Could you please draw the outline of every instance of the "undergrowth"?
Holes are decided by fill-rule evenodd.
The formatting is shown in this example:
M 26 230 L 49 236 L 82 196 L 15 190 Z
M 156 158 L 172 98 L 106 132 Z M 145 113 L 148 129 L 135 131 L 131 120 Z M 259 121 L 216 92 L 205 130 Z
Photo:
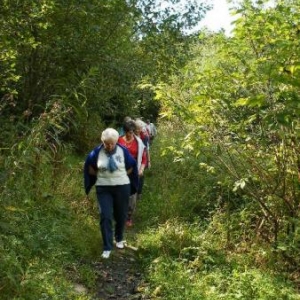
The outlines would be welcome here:
M 222 174 L 214 174 L 201 169 L 200 160 L 187 156 L 182 161 L 174 162 L 174 156 L 168 149 L 180 149 L 180 136 L 172 132 L 172 128 L 161 126 L 159 134 L 151 147 L 152 167 L 145 172 L 145 183 L 142 200 L 138 202 L 137 209 L 134 220 L 134 233 L 127 236 L 129 243 L 137 247 L 138 260 L 147 284 L 140 288 L 143 295 L 151 299 L 186 299 L 190 300 L 239 299 L 300 299 L 299 290 L 299 269 L 288 261 L 280 248 L 275 248 L 260 236 L 256 235 L 253 225 L 253 214 L 256 208 L 250 199 L 242 198 L 226 189 L 219 184 Z M 65 299 L 84 300 L 95 299 L 97 275 L 92 264 L 100 259 L 101 249 L 98 210 L 94 192 L 88 199 L 84 196 L 82 182 L 82 168 L 84 157 L 74 156 L 69 148 L 56 159 L 60 162 L 54 166 L 43 152 L 32 155 L 36 163 L 26 163 L 26 157 L 20 159 L 21 164 L 10 164 L 11 170 L 1 169 L 2 180 L 0 210 L 0 292 L 2 300 L 41 299 Z M 75 288 L 77 283 L 85 287 L 85 293 L 78 293 Z M 2 157 L 1 162 L 7 161 Z
M 82 185 L 82 160 L 76 158 L 74 159 L 66 153 L 63 163 L 55 172 L 54 178 L 50 175 L 53 171 L 52 166 L 45 162 L 42 155 L 38 170 L 34 170 L 34 176 L 41 179 L 32 183 L 32 166 L 29 164 L 13 170 L 3 189 L 1 196 L 0 213 L 0 226 L 1 230 L 0 239 L 0 287 L 1 299 L 5 300 L 18 299 L 91 299 L 90 296 L 76 293 L 73 285 L 81 283 L 88 288 L 92 296 L 96 278 L 90 265 L 93 260 L 100 256 L 100 236 L 93 202 L 88 202 L 84 197 Z
M 148 170 L 146 174 L 144 194 L 142 201 L 138 203 L 138 221 L 142 228 L 136 242 L 140 250 L 139 257 L 144 269 L 149 284 L 144 291 L 151 299 L 210 299 L 300 299 L 299 288 L 299 272 L 297 267 L 290 265 L 279 249 L 274 247 L 255 232 L 255 204 L 249 199 L 243 198 L 220 185 L 223 174 L 217 174 L 201 169 L 201 164 L 207 157 L 192 158 L 187 155 L 180 161 L 174 163 L 174 153 L 181 147 L 180 142 L 181 138 L 178 133 L 171 134 L 170 128 L 161 128 L 161 134 L 152 147 L 152 169 Z M 173 153 L 166 151 L 171 147 Z

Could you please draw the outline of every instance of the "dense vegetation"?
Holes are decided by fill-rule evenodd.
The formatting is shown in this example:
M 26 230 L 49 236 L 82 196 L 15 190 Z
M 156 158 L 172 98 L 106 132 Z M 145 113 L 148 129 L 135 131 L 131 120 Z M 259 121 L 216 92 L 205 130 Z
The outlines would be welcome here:
M 207 152 L 200 153 L 198 158 L 186 155 L 180 163 L 173 163 L 173 155 L 169 152 L 162 155 L 162 149 L 172 146 L 180 148 L 185 132 L 179 133 L 167 124 L 161 124 L 160 131 L 164 131 L 151 149 L 154 157 L 153 167 L 147 174 L 147 184 L 143 201 L 139 203 L 138 214 L 142 229 L 137 237 L 136 244 L 140 250 L 139 255 L 145 269 L 145 275 L 149 283 L 143 292 L 147 295 L 151 295 L 151 299 L 257 299 L 299 299 L 299 266 L 297 252 L 293 241 L 289 247 L 288 242 L 277 247 L 264 238 L 269 234 L 261 228 L 255 228 L 259 210 L 253 211 L 254 201 L 221 186 L 220 180 L 225 174 L 204 171 L 199 171 L 199 162 L 207 160 Z
M 96 275 L 91 264 L 99 259 L 101 243 L 98 226 L 98 214 L 95 199 L 86 200 L 82 186 L 82 166 L 85 155 L 99 140 L 99 134 L 105 126 L 118 126 L 125 115 L 142 116 L 157 121 L 160 132 L 152 147 L 152 168 L 147 172 L 144 199 L 139 203 L 137 228 L 138 232 L 133 241 L 139 248 L 139 261 L 148 285 L 142 292 L 153 299 L 300 299 L 299 249 L 300 245 L 299 213 L 300 207 L 299 95 L 300 83 L 300 4 L 294 0 L 274 1 L 239 1 L 234 10 L 238 14 L 232 37 L 204 30 L 193 34 L 187 33 L 203 16 L 208 8 L 198 1 L 190 1 L 178 10 L 172 8 L 181 1 L 172 0 L 170 6 L 160 6 L 157 1 L 120 0 L 106 1 L 46 1 L 2 1 L 0 22 L 0 123 L 2 130 L 0 134 L 0 294 L 2 299 L 93 299 Z M 90 292 L 84 295 L 76 293 L 74 286 L 76 282 L 83 283 Z

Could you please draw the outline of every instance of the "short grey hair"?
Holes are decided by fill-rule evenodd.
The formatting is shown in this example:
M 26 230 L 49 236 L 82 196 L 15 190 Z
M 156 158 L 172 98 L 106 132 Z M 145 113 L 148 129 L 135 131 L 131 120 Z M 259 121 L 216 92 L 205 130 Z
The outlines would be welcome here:
M 101 139 L 102 142 L 108 141 L 112 141 L 116 143 L 117 142 L 119 138 L 119 134 L 118 131 L 112 128 L 108 128 L 106 129 L 102 132 Z
M 136 127 L 140 128 L 141 130 L 145 128 L 146 127 L 146 123 L 144 122 L 140 119 L 136 119 L 135 121 Z

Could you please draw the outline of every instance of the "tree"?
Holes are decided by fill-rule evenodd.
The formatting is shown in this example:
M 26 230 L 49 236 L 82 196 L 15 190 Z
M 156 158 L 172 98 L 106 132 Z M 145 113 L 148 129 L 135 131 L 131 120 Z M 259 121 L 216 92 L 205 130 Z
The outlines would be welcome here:
M 81 133 L 92 115 L 97 116 L 108 123 L 117 122 L 126 115 L 143 113 L 145 107 L 151 106 L 151 100 L 147 99 L 147 104 L 143 103 L 145 91 L 139 91 L 138 85 L 146 76 L 154 81 L 162 77 L 166 78 L 168 74 L 186 61 L 183 55 L 189 39 L 183 34 L 184 28 L 193 26 L 202 16 L 206 8 L 200 3 L 186 2 L 184 11 L 174 10 L 171 5 L 160 12 L 157 1 L 134 1 L 116 0 L 107 2 L 94 0 L 90 1 L 70 1 L 53 0 L 49 1 L 4 1 L 1 11 L 0 27 L 3 40 L 0 51 L 3 64 L 0 78 L 2 90 L 2 115 L 14 115 L 13 123 L 18 133 L 26 131 L 25 123 L 30 131 L 30 122 L 43 113 L 48 102 L 64 102 L 64 105 L 73 107 L 72 114 L 68 117 L 73 119 L 72 128 Z M 182 1 L 170 1 L 173 5 Z M 10 124 L 5 121 L 5 126 L 9 128 Z
M 216 180 L 246 202 L 254 232 L 275 243 L 282 242 L 287 238 L 299 239 L 296 234 L 297 220 L 299 213 L 299 151 L 298 147 L 299 125 L 298 117 L 299 113 L 299 74 L 299 40 L 298 36 L 299 4 L 293 1 L 276 2 L 274 7 L 265 6 L 266 1 L 243 1 L 235 12 L 239 13 L 233 38 L 225 38 L 222 34 L 212 35 L 204 35 L 196 47 L 198 57 L 191 61 L 173 81 L 171 85 L 159 85 L 157 92 L 164 108 L 163 114 L 170 117 L 175 116 L 186 126 L 189 133 L 183 143 L 184 151 L 183 156 L 193 153 L 203 159 L 201 166 L 210 170 L 216 170 Z

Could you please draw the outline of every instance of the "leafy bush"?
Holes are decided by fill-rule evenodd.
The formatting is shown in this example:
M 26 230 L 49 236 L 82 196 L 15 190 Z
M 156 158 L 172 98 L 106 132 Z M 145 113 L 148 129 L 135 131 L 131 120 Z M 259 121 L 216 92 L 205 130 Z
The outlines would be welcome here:
M 138 203 L 138 218 L 137 225 L 142 227 L 141 233 L 136 237 L 136 242 L 139 247 L 139 259 L 144 268 L 149 285 L 145 290 L 145 294 L 155 299 L 285 299 L 299 299 L 299 295 L 296 287 L 298 272 L 288 266 L 283 258 L 281 251 L 288 252 L 287 248 L 282 247 L 280 251 L 266 242 L 265 236 L 260 236 L 265 232 L 257 230 L 263 217 L 258 213 L 258 203 L 245 194 L 231 189 L 226 184 L 226 173 L 217 173 L 209 168 L 209 156 L 194 158 L 186 152 L 183 156 L 178 149 L 183 150 L 180 141 L 185 132 L 168 129 L 161 132 L 162 124 L 160 128 L 160 135 L 152 146 L 152 167 L 146 175 L 143 200 Z M 208 164 L 199 163 L 200 158 Z M 165 150 L 170 148 L 175 155 Z M 297 259 L 295 252 L 292 256 Z M 205 151 L 209 153 L 207 145 Z
M 95 211 L 94 204 L 87 202 L 83 194 L 83 187 L 77 184 L 82 181 L 82 168 L 83 162 L 71 157 L 69 150 L 60 150 L 61 162 L 57 163 L 48 151 L 42 149 L 37 152 L 28 147 L 22 156 L 13 154 L 4 161 L 9 171 L 1 194 L 0 213 L 1 220 L 0 225 L 1 230 L 0 239 L 0 282 L 2 299 L 89 299 L 89 296 L 77 294 L 74 288 L 76 281 L 85 283 L 92 293 L 95 279 L 90 276 L 93 272 L 90 261 L 100 254 L 100 236 L 97 218 L 94 218 Z

